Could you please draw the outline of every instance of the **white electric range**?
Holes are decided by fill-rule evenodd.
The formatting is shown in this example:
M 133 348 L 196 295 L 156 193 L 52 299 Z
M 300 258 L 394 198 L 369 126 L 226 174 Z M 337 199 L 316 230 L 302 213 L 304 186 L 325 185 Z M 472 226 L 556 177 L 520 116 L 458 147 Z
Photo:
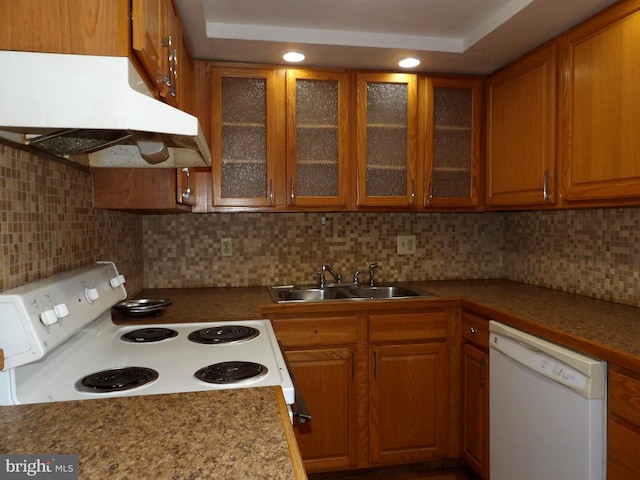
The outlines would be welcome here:
M 9 405 L 170 393 L 265 386 L 280 386 L 290 411 L 295 401 L 295 388 L 269 320 L 119 326 L 112 323 L 111 308 L 126 297 L 123 279 L 112 262 L 100 262 L 95 265 L 65 273 L 0 293 L 0 347 L 4 352 L 4 368 L 0 373 L 0 405 Z

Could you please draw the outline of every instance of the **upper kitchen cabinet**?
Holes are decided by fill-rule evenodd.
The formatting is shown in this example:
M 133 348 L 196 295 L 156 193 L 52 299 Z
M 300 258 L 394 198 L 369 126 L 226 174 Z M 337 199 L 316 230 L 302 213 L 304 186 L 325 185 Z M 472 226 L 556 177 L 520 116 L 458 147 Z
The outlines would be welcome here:
M 131 210 L 143 212 L 162 212 L 185 213 L 190 212 L 197 204 L 206 205 L 206 199 L 199 199 L 197 193 L 205 196 L 207 192 L 197 192 L 195 176 L 199 173 L 189 168 L 176 169 L 172 168 L 142 169 L 136 168 L 92 168 L 93 182 L 94 207 L 100 209 Z
M 284 121 L 283 117 L 284 91 L 282 74 L 277 68 L 237 68 L 213 67 L 211 71 L 212 136 L 213 207 L 252 207 L 262 209 L 271 209 L 282 203 L 282 190 L 284 146 Z
M 182 28 L 176 6 L 172 0 L 132 0 L 132 43 L 133 49 L 153 83 L 158 94 L 168 103 L 177 107 L 181 107 L 178 96 L 178 85 L 181 79 L 182 71 L 177 68 L 186 65 L 185 73 L 188 73 L 188 62 L 182 34 Z
M 516 206 L 536 206 L 553 205 L 556 200 L 556 131 L 557 43 L 550 43 L 533 52 L 490 77 L 487 86 L 486 205 L 495 207 Z
M 627 204 L 640 202 L 640 114 L 640 49 L 640 1 L 629 1 L 620 3 L 574 28 L 563 37 L 560 115 L 560 155 L 563 201 L 570 206 L 586 205 Z
M 184 109 L 174 92 L 182 74 L 177 65 L 188 64 L 187 58 L 178 58 L 186 54 L 179 15 L 174 2 L 170 0 L 34 0 L 25 1 L 7 0 L 2 2 L 3 18 L 3 27 L 0 31 L 0 49 L 9 50 L 72 54 L 130 57 L 144 78 L 149 88 L 166 102 Z M 183 73 L 189 74 L 188 67 Z
M 424 119 L 426 126 L 419 129 L 426 135 L 424 140 L 426 165 L 425 174 L 424 207 L 465 208 L 479 205 L 481 152 L 482 144 L 482 81 L 476 78 L 440 77 L 424 79 Z
M 349 163 L 349 92 L 348 73 L 341 72 L 300 70 L 292 69 L 287 71 L 286 82 L 286 157 L 287 205 L 295 207 L 332 207 L 343 208 L 347 206 L 350 176 Z
M 31 0 L 27 1 L 15 0 L 3 0 L 2 5 L 2 27 L 0 31 L 0 49 L 8 50 L 93 55 L 127 56 L 130 51 L 129 23 L 130 19 L 130 0 Z
M 416 197 L 420 195 L 421 177 L 417 178 L 420 171 L 417 167 L 417 129 L 418 119 L 417 78 L 412 74 L 374 73 L 357 73 L 357 84 L 356 154 L 357 158 L 357 206 L 374 207 L 413 207 L 416 202 Z

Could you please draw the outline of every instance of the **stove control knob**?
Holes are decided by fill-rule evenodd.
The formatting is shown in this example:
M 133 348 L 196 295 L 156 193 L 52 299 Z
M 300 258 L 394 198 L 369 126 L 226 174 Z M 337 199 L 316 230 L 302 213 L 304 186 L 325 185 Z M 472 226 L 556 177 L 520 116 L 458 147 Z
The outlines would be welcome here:
M 40 319 L 41 323 L 45 326 L 49 326 L 55 323 L 59 320 L 70 315 L 70 313 L 66 304 L 59 304 L 54 306 L 54 308 L 45 311 L 40 314 Z
M 41 323 L 45 326 L 49 326 L 57 322 L 58 321 L 58 317 L 53 309 L 52 309 L 45 311 L 40 314 L 40 319 Z
M 70 315 L 70 313 L 66 304 L 62 303 L 62 304 L 55 305 L 53 310 L 56 315 L 59 319 L 61 319 Z
M 112 278 L 109 282 L 112 288 L 116 288 L 120 286 L 125 283 L 125 279 L 123 275 L 122 276 L 121 274 L 116 277 Z
M 84 293 L 85 293 L 85 297 L 87 300 L 89 304 L 91 304 L 100 297 L 98 290 L 95 288 L 85 288 Z

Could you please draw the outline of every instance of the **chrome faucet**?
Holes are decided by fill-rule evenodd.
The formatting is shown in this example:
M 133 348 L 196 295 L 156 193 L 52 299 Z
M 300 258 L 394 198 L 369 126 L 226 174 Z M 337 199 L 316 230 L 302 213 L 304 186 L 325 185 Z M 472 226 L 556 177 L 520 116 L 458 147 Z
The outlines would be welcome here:
M 360 280 L 359 281 L 360 270 L 358 270 L 354 273 L 353 278 L 353 283 L 355 286 L 359 286 Z
M 322 271 L 318 271 L 313 274 L 318 276 L 317 285 L 318 288 L 325 288 L 325 277 L 323 272 Z
M 329 265 L 325 264 L 324 263 L 321 267 L 322 271 L 327 271 L 333 276 L 337 283 L 342 283 L 342 277 L 341 275 L 336 273 Z
M 370 286 L 374 286 L 375 282 L 374 273 L 374 269 L 378 267 L 378 263 L 373 263 L 369 265 L 369 284 Z

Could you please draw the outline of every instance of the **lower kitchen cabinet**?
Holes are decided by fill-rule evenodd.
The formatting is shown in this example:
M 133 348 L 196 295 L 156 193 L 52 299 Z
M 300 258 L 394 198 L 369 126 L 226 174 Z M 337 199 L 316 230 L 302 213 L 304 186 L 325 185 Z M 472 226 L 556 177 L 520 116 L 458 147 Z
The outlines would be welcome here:
M 640 470 L 640 458 L 638 454 L 638 445 L 640 445 L 640 374 L 620 369 L 611 365 L 608 376 L 607 470 L 607 480 L 624 480 L 637 477 Z
M 446 456 L 448 440 L 450 366 L 448 341 L 451 316 L 448 309 L 434 309 L 427 311 L 419 311 L 369 315 L 370 363 L 369 370 L 369 460 L 372 465 L 417 462 Z
M 489 476 L 489 381 L 488 320 L 463 310 L 462 317 L 462 429 L 461 442 L 461 457 L 476 473 L 481 479 L 486 480 Z
M 390 464 L 424 460 L 441 454 L 447 425 L 447 392 L 448 374 L 447 347 L 444 343 L 403 345 L 376 345 L 371 351 L 372 365 L 370 371 L 370 421 L 369 425 L 370 443 L 370 460 L 372 464 Z
M 272 321 L 278 340 L 281 344 L 300 391 L 303 396 L 313 420 L 304 424 L 295 423 L 294 432 L 307 472 L 348 469 L 358 464 L 359 394 L 357 361 L 358 353 L 358 338 L 365 334 L 360 332 L 358 316 L 338 316 L 327 314 L 320 317 L 309 316 L 290 318 L 278 318 L 272 315 Z
M 427 308 L 419 302 L 340 303 L 332 302 L 321 307 L 317 304 L 295 305 L 260 307 L 260 315 L 270 319 L 312 417 L 311 423 L 295 425 L 294 429 L 307 472 L 335 471 L 437 460 L 459 457 L 459 343 L 457 310 L 448 306 Z
M 319 348 L 304 350 L 285 350 L 288 360 L 300 390 L 303 394 L 312 418 L 312 422 L 295 425 L 296 439 L 307 470 L 340 468 L 352 466 L 357 443 L 351 441 L 357 427 L 357 417 L 353 416 L 355 409 L 352 405 L 355 397 L 354 379 L 354 350 L 348 346 L 334 348 Z

